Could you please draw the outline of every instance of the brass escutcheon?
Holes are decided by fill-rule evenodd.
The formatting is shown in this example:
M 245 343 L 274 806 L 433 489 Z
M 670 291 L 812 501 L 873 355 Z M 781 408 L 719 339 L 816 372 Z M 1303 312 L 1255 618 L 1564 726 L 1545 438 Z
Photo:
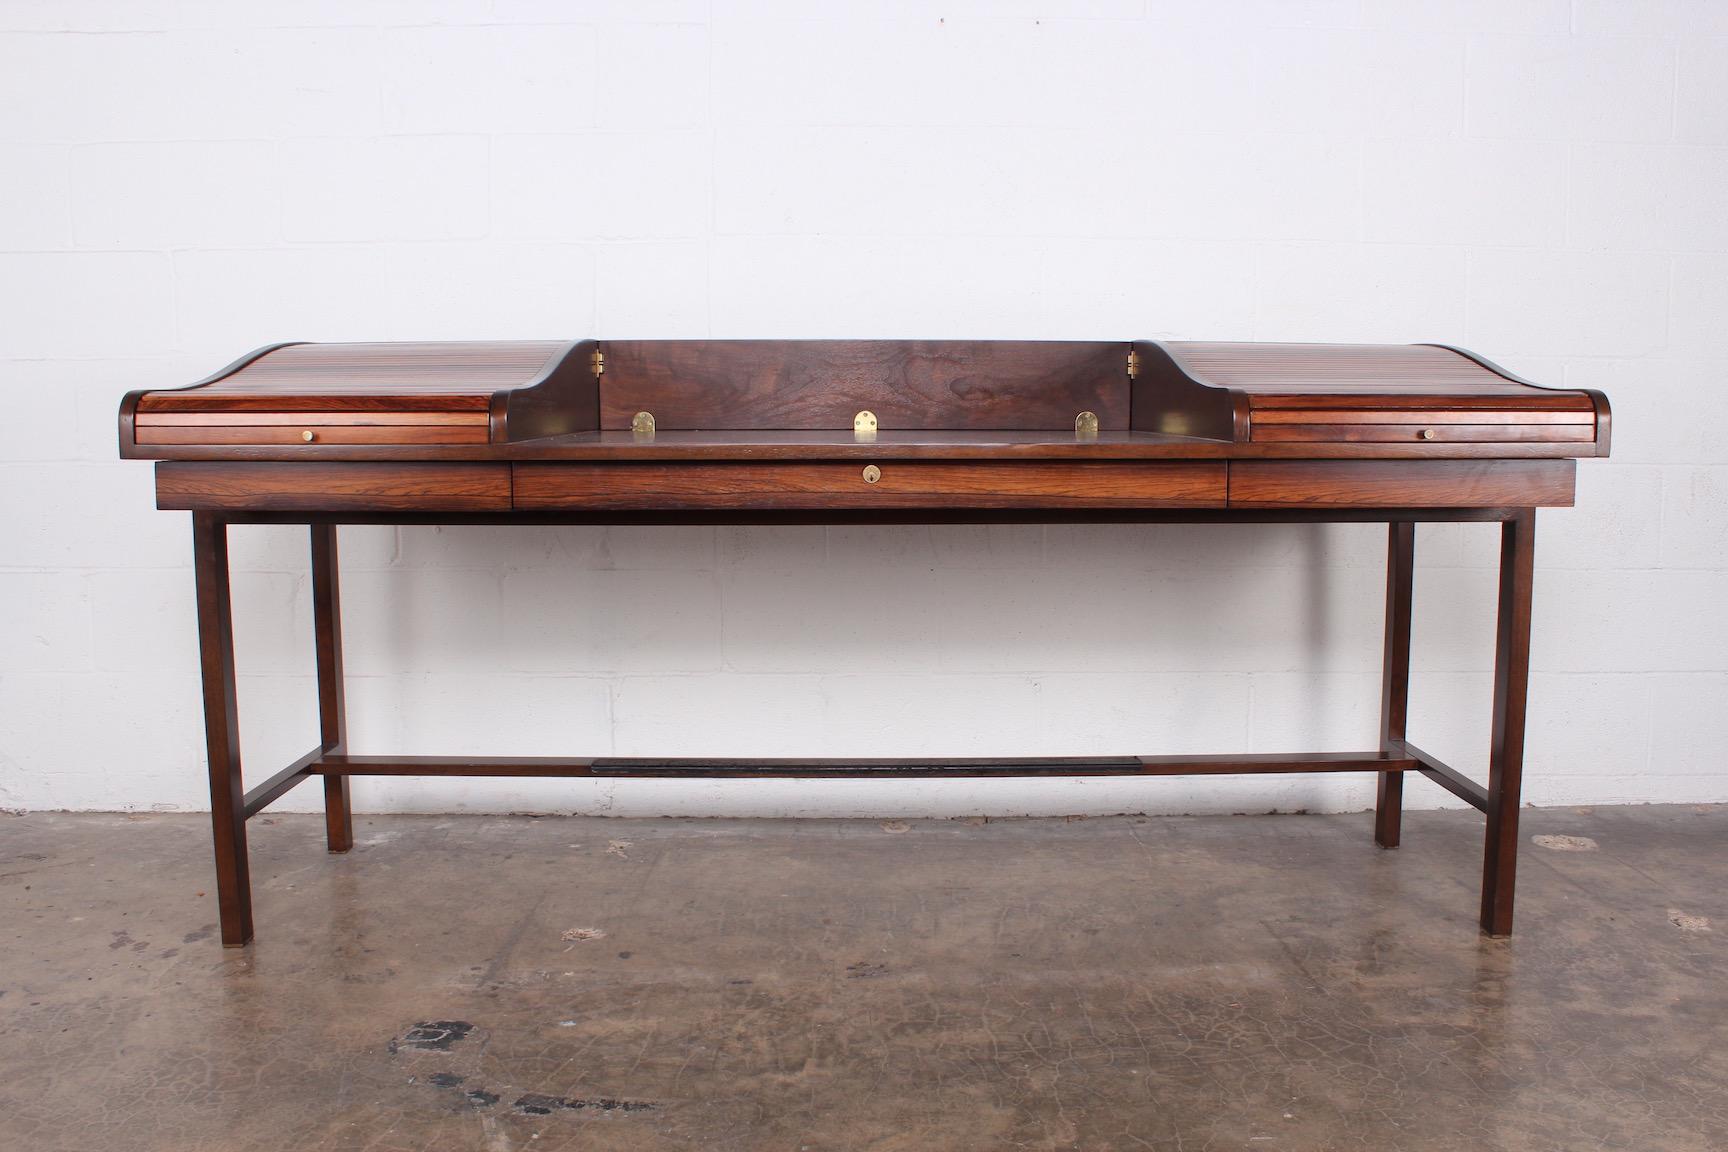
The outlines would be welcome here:
M 881 469 L 877 466 L 873 464 L 864 467 L 862 474 L 863 480 L 868 484 L 875 484 L 881 479 Z

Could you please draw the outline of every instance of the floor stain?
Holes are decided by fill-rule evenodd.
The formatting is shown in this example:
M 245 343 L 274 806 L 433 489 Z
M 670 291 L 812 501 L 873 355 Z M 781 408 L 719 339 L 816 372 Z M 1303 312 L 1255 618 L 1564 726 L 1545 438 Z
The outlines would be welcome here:
M 456 1020 L 420 1021 L 401 1036 L 391 1041 L 387 1049 L 392 1053 L 403 1050 L 434 1051 L 447 1052 L 472 1032 L 475 1025 L 466 1021 Z
M 1572 852 L 1585 852 L 1599 850 L 1597 841 L 1587 836 L 1545 834 L 1531 836 L 1531 842 L 1536 845 L 1553 851 Z
M 651 1111 L 659 1107 L 656 1103 L 644 1101 L 624 1100 L 604 1097 L 596 1098 L 566 1098 L 533 1093 L 527 1093 L 518 1098 L 511 1106 L 518 1112 L 534 1115 L 548 1115 L 561 1110 L 579 1111 L 590 1109 L 607 1112 L 618 1111 L 629 1113 Z

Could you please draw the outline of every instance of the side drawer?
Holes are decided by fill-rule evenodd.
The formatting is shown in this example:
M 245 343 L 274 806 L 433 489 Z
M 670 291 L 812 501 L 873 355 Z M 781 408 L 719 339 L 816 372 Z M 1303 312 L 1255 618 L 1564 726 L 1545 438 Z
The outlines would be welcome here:
M 1224 462 L 929 462 L 888 460 L 881 462 L 710 463 L 681 465 L 650 463 L 526 463 L 514 465 L 514 505 L 521 509 L 969 509 L 1223 507 L 1227 490 Z
M 509 465 L 497 463 L 160 462 L 156 467 L 158 509 L 309 511 L 507 511 L 510 507 Z
M 1588 424 L 1524 424 L 1502 423 L 1468 424 L 1436 423 L 1373 423 L 1258 425 L 1253 428 L 1251 440 L 1257 443 L 1385 443 L 1412 445 L 1462 443 L 1592 443 L 1595 438 L 1595 426 Z
M 472 444 L 489 442 L 488 414 L 484 412 L 229 412 L 197 412 L 137 413 L 134 424 L 134 439 L 138 445 L 445 444 Z
M 1344 409 L 1257 408 L 1252 412 L 1250 440 L 1257 443 L 1376 443 L 1429 445 L 1468 443 L 1590 443 L 1596 441 L 1595 411 L 1586 403 L 1584 407 L 1494 408 L 1473 405 L 1430 409 L 1391 406 Z
M 1232 461 L 1229 466 L 1229 505 L 1233 508 L 1307 507 L 1312 508 L 1466 508 L 1570 506 L 1574 503 L 1575 462 L 1571 460 L 1411 460 L 1389 461 L 1335 460 Z

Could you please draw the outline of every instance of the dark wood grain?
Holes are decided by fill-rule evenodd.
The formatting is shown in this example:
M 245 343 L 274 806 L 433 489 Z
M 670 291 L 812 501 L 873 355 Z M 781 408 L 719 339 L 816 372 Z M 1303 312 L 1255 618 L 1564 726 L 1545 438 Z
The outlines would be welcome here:
M 1387 401 L 1395 398 L 1377 398 L 1373 406 L 1354 406 L 1254 407 L 1252 418 L 1257 433 L 1270 426 L 1293 424 L 1349 425 L 1354 424 L 1396 424 L 1440 427 L 1449 424 L 1556 425 L 1592 427 L 1595 413 L 1588 406 L 1556 408 L 1507 407 L 1502 403 L 1487 405 L 1466 397 L 1457 397 L 1443 405 L 1422 407 Z
M 592 359 L 598 344 L 593 339 L 570 343 L 548 360 L 540 375 L 520 388 L 502 389 L 494 394 L 490 410 L 491 438 L 495 444 L 591 431 L 599 429 L 599 382 L 594 372 Z
M 1244 508 L 1286 506 L 1327 507 L 1507 507 L 1570 506 L 1573 502 L 1575 464 L 1571 461 L 1465 461 L 1461 460 L 1361 461 L 1238 461 L 1229 465 L 1230 506 Z
M 244 795 L 243 812 L 245 818 L 249 819 L 261 812 L 276 800 L 303 782 L 313 778 L 307 767 L 324 755 L 322 747 L 313 749 L 272 776 L 264 782 L 246 791 Z
M 321 753 L 344 751 L 347 742 L 345 686 L 340 609 L 340 586 L 337 526 L 330 524 L 310 525 L 310 563 Z M 331 775 L 324 780 L 327 845 L 330 852 L 347 852 L 353 845 L 350 789 L 346 777 Z
M 1290 410 L 1317 410 L 1335 413 L 1381 410 L 1429 413 L 1452 410 L 1511 411 L 1537 413 L 1587 413 L 1592 411 L 1585 392 L 1561 392 L 1531 388 L 1528 394 L 1513 394 L 1497 391 L 1484 394 L 1432 388 L 1406 387 L 1394 383 L 1383 386 L 1333 387 L 1325 390 L 1258 393 L 1249 395 L 1251 414 L 1257 420 Z
M 1502 525 L 1491 746 L 1486 814 L 1487 820 L 1480 923 L 1483 931 L 1494 936 L 1510 935 L 1512 927 L 1519 831 L 1519 811 L 1526 718 L 1533 583 L 1534 511 L 1527 511 Z
M 659 429 L 850 429 L 857 411 L 874 411 L 881 429 L 1072 429 L 1080 411 L 1094 411 L 1103 430 L 1128 428 L 1127 342 L 804 340 L 692 341 L 602 341 L 607 366 L 601 381 L 602 429 L 627 430 L 636 411 L 652 411 Z
M 1455 443 L 1592 443 L 1596 437 L 1593 424 L 1469 424 L 1436 421 L 1432 423 L 1372 423 L 1253 425 L 1252 440 L 1257 443 L 1280 442 L 1326 445 L 1341 443 L 1402 443 L 1440 455 Z
M 863 468 L 850 464 L 520 464 L 514 466 L 514 506 L 521 509 L 591 508 L 606 509 L 665 508 L 853 508 L 1176 507 L 1223 506 L 1226 488 L 1225 465 L 1217 462 L 1162 463 L 1012 464 L 933 462 L 890 462 L 879 467 L 880 480 L 867 483 Z
M 211 514 L 200 513 L 193 516 L 193 545 L 201 673 L 220 931 L 224 947 L 242 947 L 254 936 L 246 829 L 246 813 L 238 722 L 226 523 Z
M 139 413 L 196 412 L 304 411 L 309 412 L 487 412 L 491 404 L 492 392 L 422 392 L 398 389 L 369 392 L 333 393 L 312 391 L 301 393 L 276 392 L 253 395 L 247 394 L 162 392 L 150 391 L 143 393 L 139 401 Z
M 1572 389 L 1562 390 L 1534 383 L 1506 369 L 1498 364 L 1471 350 L 1447 344 L 1434 344 L 1433 346 L 1446 349 L 1470 360 L 1498 375 L 1527 386 L 1557 392 L 1562 391 L 1573 397 L 1582 396 L 1590 403 L 1596 430 L 1594 455 L 1606 458 L 1610 453 L 1612 422 L 1611 406 L 1605 394 L 1594 389 Z
M 1139 367 L 1131 388 L 1131 427 L 1136 431 L 1206 439 L 1228 443 L 1249 438 L 1249 398 L 1245 392 L 1212 386 L 1195 379 L 1160 341 L 1138 341 L 1133 344 Z
M 1251 343 L 1172 341 L 1163 346 L 1198 381 L 1259 395 L 1279 393 L 1309 395 L 1336 393 L 1388 391 L 1439 395 L 1464 394 L 1524 397 L 1540 390 L 1507 378 L 1448 348 L 1431 345 L 1364 345 L 1305 343 Z
M 277 409 L 285 397 L 332 411 L 350 406 L 395 408 L 398 395 L 425 400 L 435 397 L 466 398 L 468 407 L 486 408 L 494 391 L 530 385 L 540 379 L 548 363 L 568 348 L 567 342 L 472 342 L 296 344 L 278 346 L 206 382 L 183 389 L 148 393 L 139 404 L 139 412 L 254 408 Z
M 1390 754 L 1400 751 L 1406 735 L 1409 691 L 1415 524 L 1405 521 L 1389 523 L 1385 610 L 1380 739 L 1382 749 Z M 1398 848 L 1401 837 L 1402 774 L 1381 772 L 1377 784 L 1375 840 L 1383 848 Z
M 140 445 L 206 444 L 211 445 L 276 444 L 290 446 L 303 456 L 305 448 L 314 444 L 401 445 L 484 444 L 489 442 L 488 428 L 483 422 L 463 425 L 446 423 L 365 425 L 310 423 L 294 426 L 274 424 L 261 425 L 240 422 L 220 427 L 155 426 L 139 424 L 135 441 Z M 306 441 L 304 434 L 311 431 L 315 440 Z
M 1414 760 L 1402 754 L 1372 751 L 1268 754 L 1061 757 L 887 758 L 632 758 L 327 755 L 307 766 L 309 772 L 347 775 L 432 776 L 824 778 L 904 779 L 909 778 L 1054 776 L 1138 776 L 1337 772 L 1400 772 L 1417 767 Z
M 326 410 L 270 411 L 249 409 L 243 413 L 208 411 L 149 412 L 138 416 L 136 422 L 138 428 L 223 428 L 237 425 L 256 426 L 288 425 L 296 429 L 316 429 L 326 426 L 375 426 L 408 425 L 416 426 L 455 425 L 487 427 L 488 415 L 477 411 L 392 411 Z
M 1412 744 L 1407 740 L 1399 741 L 1399 748 L 1416 761 L 1417 768 L 1422 774 L 1485 814 L 1488 809 L 1488 793 L 1484 786 L 1470 779 L 1449 765 Z
M 1265 509 L 1117 507 L 1101 508 L 726 509 L 521 509 L 504 512 L 427 511 L 309 511 L 233 510 L 223 513 L 234 524 L 303 525 L 314 521 L 346 525 L 443 526 L 633 526 L 808 525 L 965 524 L 973 525 L 1088 524 L 1325 524 L 1366 523 L 1382 525 L 1399 519 L 1420 523 L 1502 523 L 1516 508 L 1271 508 Z
M 161 463 L 156 466 L 158 508 L 203 510 L 240 509 L 320 510 L 507 510 L 510 506 L 510 481 L 508 464 L 370 463 Z
M 849 432 L 759 430 L 707 432 L 665 432 L 641 439 L 628 432 L 579 433 L 510 443 L 436 445 L 368 444 L 198 444 L 133 446 L 127 456 L 188 461 L 577 461 L 860 460 L 902 459 L 1093 460 L 1118 459 L 1564 459 L 1593 455 L 1599 446 L 1578 442 L 1460 442 L 1429 444 L 1419 442 L 1229 442 L 1145 432 L 1102 432 L 1096 440 L 1079 440 L 1070 432 L 961 432 L 947 431 L 880 433 L 876 441 L 860 441 Z
M 1439 346 L 992 341 L 751 341 L 745 340 L 288 345 L 260 351 L 191 388 L 128 394 L 121 407 L 122 455 L 185 460 L 413 460 L 651 458 L 680 433 L 686 453 L 745 459 L 758 451 L 813 459 L 841 455 L 854 414 L 873 410 L 883 438 L 908 432 L 933 434 L 932 441 L 901 440 L 893 450 L 907 455 L 941 453 L 941 439 L 994 431 L 1005 439 L 956 450 L 1022 455 L 1075 453 L 1083 446 L 1057 440 L 1084 410 L 1099 417 L 1099 450 L 1137 456 L 1222 453 L 1237 458 L 1562 458 L 1606 454 L 1608 411 L 1600 394 L 1533 386 L 1466 353 Z M 660 435 L 649 441 L 584 438 L 599 430 L 625 434 L 638 411 L 652 412 Z M 594 353 L 605 355 L 606 372 L 594 377 Z M 1138 357 L 1138 375 L 1128 378 L 1127 352 Z M 485 437 L 468 427 L 484 420 Z

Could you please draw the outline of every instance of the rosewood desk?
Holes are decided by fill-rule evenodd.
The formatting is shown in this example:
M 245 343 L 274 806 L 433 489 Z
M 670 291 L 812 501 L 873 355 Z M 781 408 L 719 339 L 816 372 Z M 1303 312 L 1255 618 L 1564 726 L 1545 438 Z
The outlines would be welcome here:
M 1398 846 L 1404 773 L 1416 770 L 1486 813 L 1480 927 L 1494 936 L 1511 931 L 1530 633 L 1535 509 L 1573 504 L 1575 458 L 1608 455 L 1609 407 L 1601 393 L 1539 387 L 1455 347 L 1163 342 L 880 341 L 588 341 L 279 345 L 262 348 L 189 388 L 128 393 L 118 413 L 121 456 L 155 459 L 158 508 L 191 511 L 210 787 L 222 942 L 236 948 L 253 938 L 245 823 L 303 780 L 323 777 L 330 851 L 351 848 L 350 775 L 853 777 L 1101 775 L 1355 771 L 1378 774 L 1375 842 Z M 709 760 L 353 755 L 346 744 L 336 528 L 337 524 L 1230 521 L 1377 521 L 1389 524 L 1382 704 L 1379 747 L 1358 752 L 960 760 Z M 1415 746 L 1406 733 L 1415 523 L 1474 520 L 1500 524 L 1501 541 L 1490 763 L 1485 786 Z M 241 781 L 226 530 L 234 522 L 309 525 L 320 731 L 312 750 L 249 790 Z

